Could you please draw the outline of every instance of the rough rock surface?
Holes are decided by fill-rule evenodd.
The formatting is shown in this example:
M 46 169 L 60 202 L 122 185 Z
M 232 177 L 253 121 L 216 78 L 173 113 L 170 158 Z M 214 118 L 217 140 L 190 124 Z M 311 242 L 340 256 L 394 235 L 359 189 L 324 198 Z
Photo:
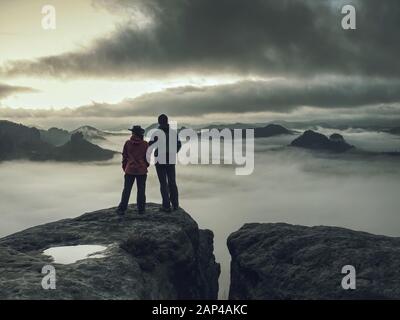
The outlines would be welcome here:
M 400 238 L 381 236 L 341 228 L 320 226 L 316 227 L 297 226 L 279 223 L 280 224 L 247 224 L 228 237 L 228 246 L 232 257 L 230 299 L 400 299 Z M 344 290 L 341 285 L 342 279 L 347 275 L 340 273 L 344 265 L 353 265 L 356 270 L 356 290 Z
M 215 261 L 213 253 L 213 233 L 208 230 L 199 230 L 196 222 L 183 210 L 170 213 L 160 213 L 158 205 L 148 204 L 146 215 L 139 215 L 133 207 L 129 207 L 127 214 L 122 220 L 114 214 L 114 209 L 107 209 L 85 214 L 77 218 L 63 220 L 35 227 L 0 239 L 0 299 L 217 299 L 220 266 Z M 104 258 L 92 258 L 78 261 L 68 265 L 54 264 L 49 256 L 42 255 L 43 250 L 53 247 L 75 245 L 109 245 Z M 43 265 L 52 264 L 56 269 L 56 290 L 42 290 L 41 281 L 44 276 L 41 272 Z

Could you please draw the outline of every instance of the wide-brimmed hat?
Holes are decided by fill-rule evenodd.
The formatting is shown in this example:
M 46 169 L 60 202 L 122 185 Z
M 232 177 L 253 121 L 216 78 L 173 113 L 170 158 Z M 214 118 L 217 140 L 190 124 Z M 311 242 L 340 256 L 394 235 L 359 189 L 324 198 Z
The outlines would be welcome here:
M 137 135 L 142 136 L 144 135 L 145 131 L 141 126 L 137 125 L 133 126 L 130 130 L 129 128 L 128 130 Z

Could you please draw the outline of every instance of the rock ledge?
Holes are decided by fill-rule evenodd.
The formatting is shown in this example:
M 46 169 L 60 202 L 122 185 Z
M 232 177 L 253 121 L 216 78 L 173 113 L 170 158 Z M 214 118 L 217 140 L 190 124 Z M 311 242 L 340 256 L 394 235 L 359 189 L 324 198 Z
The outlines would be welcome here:
M 208 230 L 199 230 L 197 223 L 182 209 L 169 214 L 159 212 L 159 206 L 155 204 L 148 204 L 147 213 L 142 216 L 137 214 L 133 207 L 129 207 L 126 217 L 121 220 L 115 215 L 114 208 L 87 213 L 77 218 L 63 220 L 34 227 L 0 239 L 0 299 L 217 299 L 220 268 L 213 255 L 213 233 Z M 107 245 L 106 257 L 81 260 L 69 265 L 55 264 L 49 257 L 42 254 L 43 250 L 53 247 L 81 245 Z M 41 272 L 43 265 L 52 264 L 56 269 L 56 290 L 45 290 L 40 286 L 43 276 Z
M 254 224 L 245 225 L 236 232 L 230 235 L 228 239 L 228 246 L 232 257 L 231 268 L 231 276 L 230 299 L 400 299 L 400 238 L 395 238 L 354 231 L 342 228 L 321 226 L 315 227 L 298 226 L 280 223 L 276 224 Z M 344 265 L 353 265 L 356 270 L 356 290 L 344 290 L 341 285 L 344 276 L 341 272 Z

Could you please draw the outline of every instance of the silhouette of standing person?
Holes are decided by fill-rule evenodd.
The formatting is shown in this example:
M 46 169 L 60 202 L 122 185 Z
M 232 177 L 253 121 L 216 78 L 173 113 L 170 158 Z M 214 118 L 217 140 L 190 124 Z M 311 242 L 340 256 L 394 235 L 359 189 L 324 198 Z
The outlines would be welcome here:
M 157 146 L 154 153 L 156 159 L 155 164 L 156 170 L 160 185 L 160 190 L 162 198 L 162 206 L 161 210 L 165 212 L 171 212 L 171 203 L 173 211 L 179 209 L 179 198 L 178 189 L 176 181 L 176 153 L 181 149 L 181 142 L 179 141 L 177 132 L 170 128 L 167 115 L 161 114 L 158 118 L 158 122 L 159 126 L 157 130 L 161 130 L 165 135 L 165 139 L 163 139 L 162 144 Z M 150 146 L 154 144 L 158 141 L 161 143 L 159 140 L 157 134 L 151 138 L 149 144 Z
M 132 133 L 131 139 L 125 142 L 122 155 L 123 156 L 122 167 L 125 173 L 124 180 L 124 187 L 120 203 L 117 210 L 118 215 L 123 216 L 127 209 L 132 188 L 136 179 L 137 189 L 137 203 L 138 213 L 141 214 L 145 213 L 146 199 L 145 190 L 149 163 L 147 162 L 146 155 L 148 147 L 148 143 L 143 139 L 145 130 L 138 126 L 133 126 L 133 128 L 129 129 Z

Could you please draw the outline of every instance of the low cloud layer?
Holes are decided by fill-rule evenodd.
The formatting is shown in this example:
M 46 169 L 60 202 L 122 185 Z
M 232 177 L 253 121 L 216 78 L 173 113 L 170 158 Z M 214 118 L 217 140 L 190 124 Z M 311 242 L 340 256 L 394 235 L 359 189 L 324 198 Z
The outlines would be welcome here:
M 387 0 L 378 3 L 374 0 L 357 1 L 326 0 L 255 0 L 251 1 L 231 0 L 171 0 L 94 0 L 95 5 L 105 6 L 114 13 L 121 14 L 121 24 L 114 33 L 96 41 L 80 51 L 22 61 L 12 61 L 2 66 L 2 73 L 9 76 L 26 75 L 64 77 L 155 76 L 163 76 L 174 73 L 233 73 L 237 74 L 314 76 L 320 74 L 344 74 L 386 77 L 398 77 L 400 73 L 400 44 L 398 40 L 400 5 L 399 0 Z M 353 4 L 357 10 L 357 30 L 342 30 L 341 25 L 342 16 L 340 9 L 343 4 Z M 137 16 L 145 17 L 149 22 L 138 28 Z
M 182 207 L 189 212 L 202 228 L 212 229 L 215 236 L 215 251 L 218 262 L 222 262 L 221 291 L 228 291 L 230 257 L 226 245 L 227 236 L 241 227 L 244 223 L 265 222 L 282 222 L 306 225 L 333 225 L 380 234 L 400 236 L 399 211 L 400 199 L 398 195 L 400 176 L 400 166 L 398 161 L 389 159 L 376 161 L 335 157 L 331 158 L 315 158 L 309 153 L 286 148 L 280 151 L 273 151 L 277 145 L 288 144 L 281 138 L 257 140 L 254 175 L 240 178 L 234 175 L 234 169 L 229 166 L 178 166 L 177 171 Z M 78 216 L 86 212 L 112 207 L 118 205 L 123 185 L 123 175 L 120 165 L 120 157 L 116 157 L 113 161 L 97 165 L 87 164 L 8 162 L 0 164 L 0 201 L 2 205 L 0 231 L 0 237 L 35 225 Z M 150 167 L 147 183 L 147 201 L 160 203 L 159 185 L 154 167 Z M 382 137 L 374 132 L 363 138 L 369 145 L 371 140 L 380 145 Z M 121 137 L 115 147 L 118 151 L 122 148 L 125 137 Z M 349 134 L 341 131 L 347 140 Z M 55 175 L 58 182 L 54 183 Z

